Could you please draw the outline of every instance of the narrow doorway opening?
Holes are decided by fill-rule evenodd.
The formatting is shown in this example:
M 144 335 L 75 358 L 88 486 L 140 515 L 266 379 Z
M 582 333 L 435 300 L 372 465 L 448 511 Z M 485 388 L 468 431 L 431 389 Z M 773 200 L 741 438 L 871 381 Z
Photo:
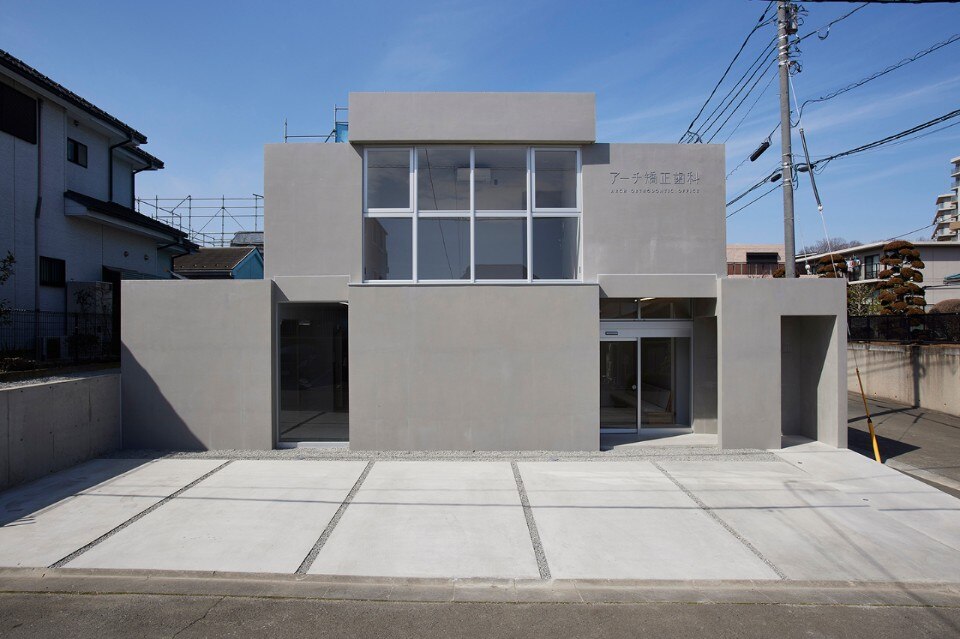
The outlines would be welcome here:
M 830 417 L 829 408 L 837 399 L 830 392 L 836 392 L 835 384 L 824 378 L 825 366 L 836 319 L 831 316 L 781 316 L 781 435 L 788 438 L 797 437 L 818 441 L 821 426 L 829 428 Z
M 280 303 L 278 307 L 278 443 L 291 445 L 308 442 L 325 443 L 347 442 L 349 438 L 349 404 L 347 334 L 347 306 L 343 304 L 295 303 Z

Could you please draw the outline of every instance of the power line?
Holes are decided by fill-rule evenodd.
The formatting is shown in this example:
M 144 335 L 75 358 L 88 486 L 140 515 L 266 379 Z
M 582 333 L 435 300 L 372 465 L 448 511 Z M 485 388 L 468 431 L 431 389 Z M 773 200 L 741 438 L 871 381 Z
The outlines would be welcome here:
M 862 4 L 843 15 L 802 36 L 799 36 L 796 42 L 798 43 L 816 34 L 821 40 L 828 38 L 830 28 L 834 25 L 850 17 L 854 14 L 867 6 L 870 2 L 863 2 Z M 820 36 L 820 32 L 826 28 L 827 32 L 826 35 Z
M 727 202 L 725 206 L 728 207 L 740 200 L 753 191 L 761 187 L 771 179 L 779 170 L 779 164 L 776 169 L 772 171 L 765 177 L 744 191 L 734 198 Z
M 898 62 L 857 81 L 849 84 L 841 88 L 814 99 L 808 99 L 801 104 L 798 110 L 798 119 L 807 104 L 817 103 L 829 100 L 859 87 L 920 59 L 948 45 L 960 40 L 960 34 L 955 34 L 949 38 L 933 45 L 908 57 L 903 59 Z
M 771 63 L 776 60 L 776 41 L 774 37 L 747 68 L 705 119 L 692 133 L 699 141 L 726 112 L 743 90 L 763 67 L 764 58 L 772 57 Z
M 756 24 L 743 41 L 734 57 L 731 61 L 703 104 L 698 112 L 688 125 L 687 130 L 677 142 L 683 142 L 688 135 L 692 133 L 692 129 L 695 123 L 703 113 L 710 101 L 714 96 L 722 83 L 745 48 L 751 38 L 762 26 L 768 22 L 766 15 L 774 4 L 771 0 L 767 5 Z
M 763 78 L 763 73 L 757 77 L 750 89 L 743 96 L 740 101 L 727 116 L 727 117 L 714 132 L 708 140 L 709 143 L 716 137 L 733 116 L 740 108 L 744 102 L 754 90 L 759 83 Z M 764 72 L 765 73 L 771 68 L 776 60 L 774 57 L 768 64 Z
M 777 78 L 777 74 L 770 74 L 768 82 L 763 88 L 760 93 L 744 115 L 730 133 L 723 139 L 725 144 L 740 127 L 756 106 L 765 94 L 772 82 Z M 742 161 L 740 167 L 743 163 Z
M 741 207 L 730 213 L 725 217 L 728 219 L 734 215 L 775 191 L 781 187 L 782 183 L 779 182 L 770 189 Z
M 958 109 L 928 121 L 905 130 L 851 149 L 816 160 L 811 163 L 811 169 L 818 166 L 823 166 L 833 160 L 870 150 L 901 139 L 918 132 L 960 116 L 960 109 Z

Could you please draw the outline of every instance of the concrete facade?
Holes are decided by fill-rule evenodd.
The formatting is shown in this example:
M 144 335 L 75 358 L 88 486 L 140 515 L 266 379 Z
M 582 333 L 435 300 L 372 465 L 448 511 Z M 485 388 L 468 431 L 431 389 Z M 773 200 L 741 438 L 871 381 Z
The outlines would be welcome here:
M 41 477 L 117 449 L 121 447 L 120 374 L 112 373 L 54 382 L 24 385 L 0 390 L 0 490 Z
M 421 287 L 351 287 L 350 303 L 351 405 L 351 447 L 359 449 L 442 450 L 596 450 L 599 446 L 596 405 L 599 352 L 595 332 L 598 321 L 596 286 L 486 286 L 479 288 L 468 286 Z
M 368 450 L 597 450 L 601 424 L 601 342 L 635 342 L 637 363 L 617 365 L 622 385 L 613 408 L 636 417 L 635 431 L 659 424 L 703 435 L 715 434 L 721 448 L 779 448 L 782 434 L 801 434 L 835 446 L 845 446 L 845 300 L 841 284 L 825 281 L 727 280 L 726 273 L 724 153 L 721 145 L 595 144 L 593 95 L 552 94 L 351 94 L 350 144 L 269 144 L 265 151 L 265 278 L 263 283 L 127 283 L 124 308 L 135 314 L 124 334 L 124 444 L 155 447 L 256 448 L 338 441 L 325 435 L 339 427 L 352 448 Z M 439 217 L 454 226 L 433 245 L 452 278 L 438 282 L 416 273 Z M 499 244 L 481 244 L 479 227 L 494 218 L 514 224 Z M 563 275 L 538 276 L 538 259 L 569 255 Z M 650 309 L 614 322 L 600 310 L 611 303 Z M 392 204 L 368 207 L 370 181 L 393 194 Z M 512 153 L 512 164 L 485 165 L 491 148 Z M 390 159 L 376 179 L 367 163 L 372 151 Z M 481 206 L 479 192 L 498 189 L 497 206 Z M 658 407 L 657 421 L 641 425 L 640 411 Z M 383 262 L 366 271 L 365 254 Z M 495 253 L 481 268 L 480 250 Z M 319 409 L 319 397 L 339 398 Z M 565 235 L 552 235 L 564 220 Z
M 273 345 L 273 284 L 262 280 L 157 281 L 128 281 L 123 283 L 122 346 L 123 447 L 192 450 L 214 448 L 272 449 Z

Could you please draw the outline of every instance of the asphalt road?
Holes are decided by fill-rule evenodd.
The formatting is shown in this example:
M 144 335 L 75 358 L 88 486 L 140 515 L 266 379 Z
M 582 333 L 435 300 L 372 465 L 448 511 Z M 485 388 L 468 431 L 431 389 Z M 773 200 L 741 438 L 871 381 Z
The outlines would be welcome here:
M 269 637 L 273 639 L 315 637 L 357 638 L 362 637 L 416 638 L 435 637 L 514 637 L 528 639 L 539 637 L 620 637 L 665 639 L 699 637 L 761 638 L 840 637 L 851 639 L 960 637 L 960 607 L 677 603 L 613 604 L 421 603 L 362 601 L 335 601 L 241 597 L 100 594 L 94 595 L 9 593 L 0 595 L 0 636 L 40 638 L 187 637 Z
M 944 492 L 960 498 L 960 417 L 917 407 L 913 407 L 884 400 L 869 400 L 869 405 L 878 439 L 881 456 L 887 465 L 938 488 Z M 849 448 L 872 458 L 872 447 L 862 401 L 859 394 L 848 394 L 849 426 Z

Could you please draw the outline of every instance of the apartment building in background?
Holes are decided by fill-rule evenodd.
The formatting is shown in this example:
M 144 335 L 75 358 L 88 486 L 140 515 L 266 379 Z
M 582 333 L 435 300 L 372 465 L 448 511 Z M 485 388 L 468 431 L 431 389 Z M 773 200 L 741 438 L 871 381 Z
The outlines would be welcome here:
M 784 244 L 728 244 L 726 248 L 727 272 L 727 277 L 748 278 L 771 278 L 778 269 L 784 267 Z
M 956 242 L 960 241 L 960 215 L 958 215 L 958 189 L 960 189 L 960 157 L 956 157 L 951 160 L 951 187 L 948 192 L 938 195 L 936 201 L 936 211 L 934 221 L 934 228 L 930 239 L 937 241 Z

